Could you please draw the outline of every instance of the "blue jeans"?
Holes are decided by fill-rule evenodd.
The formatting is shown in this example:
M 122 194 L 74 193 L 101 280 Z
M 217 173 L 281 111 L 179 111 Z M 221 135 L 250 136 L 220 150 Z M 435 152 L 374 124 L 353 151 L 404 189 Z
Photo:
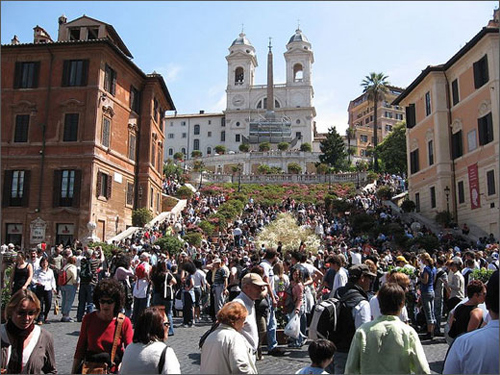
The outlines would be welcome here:
M 61 310 L 63 317 L 68 317 L 70 313 L 75 297 L 77 288 L 76 289 L 76 285 L 71 285 L 67 284 L 67 285 L 60 286 L 61 293 L 62 297 L 62 303 Z
M 87 283 L 83 284 L 80 284 L 79 294 L 78 299 L 77 320 L 82 321 L 85 311 L 90 314 L 94 310 L 93 297 L 94 285 Z
M 276 335 L 277 323 L 275 313 L 275 308 L 270 304 L 268 320 L 267 325 L 267 335 L 268 351 L 270 351 L 277 347 L 278 343 L 277 342 Z
M 422 305 L 427 323 L 428 324 L 436 324 L 436 320 L 434 312 L 434 300 L 435 296 L 434 291 L 430 291 L 432 292 L 425 292 L 421 293 L 422 303 Z

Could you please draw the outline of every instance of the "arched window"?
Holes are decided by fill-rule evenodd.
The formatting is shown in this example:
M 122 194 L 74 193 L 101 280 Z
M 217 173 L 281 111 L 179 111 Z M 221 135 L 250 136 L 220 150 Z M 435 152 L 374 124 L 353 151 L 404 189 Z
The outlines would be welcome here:
M 235 71 L 235 85 L 242 85 L 244 81 L 244 71 L 242 67 L 237 67 Z
M 267 98 L 265 98 L 261 100 L 257 103 L 257 109 L 266 109 L 267 107 Z M 280 103 L 275 98 L 275 108 L 280 108 Z
M 195 139 L 194 142 L 193 146 L 193 150 L 199 150 L 200 145 L 198 144 L 200 143 L 199 140 L 200 139 Z
M 200 125 L 198 124 L 196 125 L 194 125 L 194 135 L 199 135 L 200 133 Z
M 207 152 L 206 150 L 207 155 L 211 155 L 211 147 L 207 147 Z
M 303 80 L 303 68 L 301 64 L 298 63 L 294 65 L 293 70 L 294 78 L 294 82 L 302 82 Z
M 183 155 L 186 155 L 186 148 L 181 148 L 181 151 Z
M 174 152 L 172 151 L 175 151 L 171 148 L 169 148 L 168 153 L 169 156 L 172 156 Z

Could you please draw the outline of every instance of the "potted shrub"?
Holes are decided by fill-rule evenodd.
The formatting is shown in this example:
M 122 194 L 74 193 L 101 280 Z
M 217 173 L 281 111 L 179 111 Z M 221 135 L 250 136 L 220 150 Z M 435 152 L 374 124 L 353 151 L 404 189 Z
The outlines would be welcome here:
M 151 212 L 148 208 L 145 207 L 134 210 L 132 213 L 132 225 L 138 227 L 142 227 L 153 219 L 153 216 Z
M 250 148 L 248 144 L 243 143 L 239 145 L 239 151 L 242 152 L 249 152 L 249 151 Z
M 262 152 L 266 152 L 270 150 L 271 146 L 269 142 L 263 142 L 259 144 L 259 151 Z
M 198 150 L 194 150 L 191 152 L 191 156 L 194 158 L 197 158 L 202 156 L 202 152 Z
M 176 197 L 180 199 L 189 199 L 192 197 L 193 193 L 193 191 L 189 188 L 186 186 L 182 186 L 178 188 L 176 193 Z
M 287 169 L 288 169 L 288 173 L 293 174 L 300 174 L 302 170 L 302 167 L 297 163 L 293 162 L 293 163 L 288 164 Z
M 289 143 L 287 142 L 279 142 L 277 146 L 278 150 L 282 151 L 286 151 L 289 147 Z
M 406 213 L 412 212 L 416 209 L 416 205 L 414 201 L 410 200 L 404 200 L 401 205 L 401 209 Z
M 311 144 L 306 142 L 306 143 L 301 144 L 300 149 L 300 151 L 306 152 L 310 152 L 312 151 L 312 147 Z
M 161 250 L 166 251 L 168 251 L 171 255 L 175 256 L 181 252 L 183 248 L 184 244 L 184 242 L 173 236 L 165 236 L 159 239 L 153 244 L 159 246 Z
M 225 154 L 226 150 L 226 147 L 222 145 L 216 145 L 214 149 L 216 153 L 221 154 Z

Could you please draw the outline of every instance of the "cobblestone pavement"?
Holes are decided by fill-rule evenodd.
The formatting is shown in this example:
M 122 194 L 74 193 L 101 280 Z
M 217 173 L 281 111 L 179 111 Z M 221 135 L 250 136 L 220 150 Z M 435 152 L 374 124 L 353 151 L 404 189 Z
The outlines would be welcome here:
M 199 374 L 200 358 L 200 352 L 198 348 L 198 342 L 201 335 L 209 329 L 211 322 L 202 322 L 191 328 L 178 327 L 182 322 L 182 318 L 174 318 L 175 335 L 168 338 L 168 343 L 174 350 L 179 360 L 183 374 Z M 81 324 L 76 322 L 70 323 L 60 322 L 62 315 L 54 316 L 52 311 L 49 316 L 50 324 L 42 326 L 53 334 L 54 340 L 58 374 L 66 374 L 70 373 Z M 260 374 L 292 374 L 309 363 L 309 359 L 306 346 L 300 349 L 290 349 L 285 346 L 280 346 L 287 351 L 284 357 L 275 357 L 264 355 L 267 351 L 263 350 L 263 360 L 256 362 Z M 432 373 L 441 373 L 443 362 L 448 346 L 443 338 L 437 338 L 432 341 L 424 341 L 423 345 Z M 75 319 L 77 299 L 70 315 Z

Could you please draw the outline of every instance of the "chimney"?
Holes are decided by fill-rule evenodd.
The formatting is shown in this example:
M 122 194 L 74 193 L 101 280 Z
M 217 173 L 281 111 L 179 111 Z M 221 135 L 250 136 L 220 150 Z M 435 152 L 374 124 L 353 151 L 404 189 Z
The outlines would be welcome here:
M 203 114 L 206 112 L 204 110 L 200 110 L 199 113 L 199 114 Z
M 11 44 L 16 45 L 20 44 L 19 39 L 18 41 L 18 36 L 16 35 L 15 34 L 11 41 Z
M 65 31 L 68 29 L 65 26 L 66 22 L 67 24 L 67 19 L 65 15 L 63 13 L 58 19 L 58 25 L 59 23 L 58 31 L 58 41 L 61 41 L 69 39 L 69 37 L 65 35 Z
M 498 8 L 494 10 L 493 14 L 493 18 L 489 21 L 488 26 L 489 27 L 498 27 L 499 25 L 499 8 Z
M 274 119 L 275 116 L 274 111 L 274 95 L 273 72 L 273 58 L 271 42 L 271 38 L 269 38 L 268 66 L 267 85 L 267 92 L 266 119 Z

